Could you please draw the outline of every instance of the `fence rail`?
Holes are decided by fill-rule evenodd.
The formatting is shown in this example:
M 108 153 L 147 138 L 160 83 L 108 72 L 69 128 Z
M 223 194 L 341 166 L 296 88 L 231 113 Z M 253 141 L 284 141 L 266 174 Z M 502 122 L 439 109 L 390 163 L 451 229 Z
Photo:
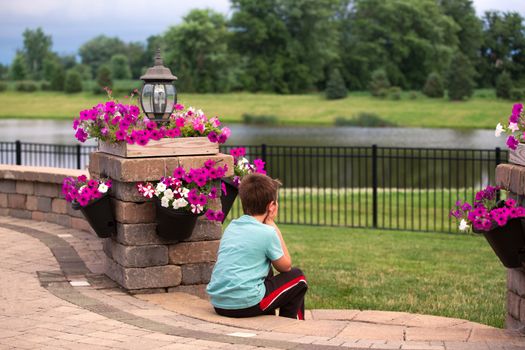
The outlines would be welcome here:
M 362 147 L 276 146 L 275 145 L 245 145 L 248 159 L 262 158 L 265 162 L 269 175 L 282 181 L 283 187 L 280 193 L 280 223 L 331 226 L 364 227 L 401 230 L 455 232 L 455 226 L 447 213 L 458 198 L 472 200 L 475 192 L 489 184 L 494 184 L 494 167 L 507 159 L 507 151 L 497 148 L 484 150 L 432 148 L 424 149 L 396 147 Z M 0 142 L 0 164 L 11 164 L 76 168 L 81 169 L 86 167 L 91 153 L 97 146 L 35 144 L 16 142 Z M 236 203 L 232 215 L 240 215 L 240 206 Z M 222 146 L 220 151 L 227 152 L 236 146 Z

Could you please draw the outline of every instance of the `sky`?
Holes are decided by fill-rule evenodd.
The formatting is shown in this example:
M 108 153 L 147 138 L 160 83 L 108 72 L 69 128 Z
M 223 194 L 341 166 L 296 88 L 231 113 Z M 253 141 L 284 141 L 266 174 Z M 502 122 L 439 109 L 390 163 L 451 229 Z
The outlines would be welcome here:
M 127 42 L 132 41 L 139 41 L 144 42 L 149 36 L 163 33 L 168 28 L 181 22 L 184 15 L 194 8 L 210 8 L 226 15 L 230 15 L 229 0 L 193 0 L 189 1 L 173 0 L 21 0 L 0 0 L 0 64 L 10 64 L 17 50 L 23 48 L 22 33 L 27 28 L 34 29 L 41 26 L 45 33 L 52 36 L 53 42 L 52 50 L 61 54 L 76 54 L 78 49 L 82 44 L 100 34 L 112 37 L 116 36 Z M 476 10 L 479 16 L 487 10 L 514 11 L 521 13 L 525 18 L 525 0 L 473 0 Z

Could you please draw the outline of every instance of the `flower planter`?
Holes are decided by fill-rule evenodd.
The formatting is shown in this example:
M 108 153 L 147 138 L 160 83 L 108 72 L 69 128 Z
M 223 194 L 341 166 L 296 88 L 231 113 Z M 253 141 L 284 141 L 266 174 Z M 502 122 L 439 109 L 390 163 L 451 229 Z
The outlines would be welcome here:
M 238 194 L 238 189 L 230 178 L 222 178 L 221 181 L 226 187 L 226 192 L 227 194 L 225 196 L 221 194 L 221 198 L 220 196 L 221 201 L 222 211 L 224 214 L 224 219 L 221 221 L 224 222 L 224 221 L 228 215 L 233 205 Z
M 515 164 L 525 166 L 525 144 L 521 143 L 519 143 L 516 149 L 516 150 L 509 149 L 509 156 L 508 158 L 509 162 Z
M 197 219 L 201 214 L 194 214 L 188 211 L 179 209 L 178 210 L 162 207 L 159 200 L 155 200 L 156 208 L 156 218 L 157 226 L 156 231 L 159 236 L 167 239 L 180 241 L 190 237 L 195 227 Z
M 106 195 L 95 200 L 84 207 L 81 207 L 77 202 L 73 202 L 72 205 L 73 209 L 81 211 L 86 219 L 99 238 L 106 238 L 110 237 L 116 233 L 116 225 L 113 213 L 113 209 L 109 195 Z
M 186 155 L 214 155 L 219 153 L 219 144 L 210 142 L 207 137 L 181 137 L 179 138 L 165 138 L 157 141 L 151 140 L 144 146 L 136 144 L 128 144 L 124 142 L 111 143 L 99 141 L 99 151 L 110 154 L 126 158 L 151 157 L 179 156 Z
M 482 233 L 504 266 L 508 268 L 520 268 L 525 260 L 525 237 L 523 228 L 524 222 L 520 219 L 510 219 L 506 226 L 500 227 L 498 226 L 489 231 L 477 232 Z

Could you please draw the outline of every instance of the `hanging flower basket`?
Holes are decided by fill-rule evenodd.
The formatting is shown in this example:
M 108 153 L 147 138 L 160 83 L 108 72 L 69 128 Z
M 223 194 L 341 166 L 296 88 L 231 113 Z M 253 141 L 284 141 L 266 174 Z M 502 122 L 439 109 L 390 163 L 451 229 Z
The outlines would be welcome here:
M 73 202 L 72 205 L 73 209 L 81 211 L 88 222 L 99 238 L 107 238 L 116 234 L 116 225 L 112 207 L 110 195 L 105 195 L 102 197 L 97 199 L 85 206 L 80 206 L 79 202 Z
M 223 222 L 228 215 L 233 205 L 238 194 L 238 188 L 230 178 L 221 178 L 221 187 L 222 191 L 221 196 L 221 201 L 222 211 L 224 214 L 224 219 L 221 221 Z
M 160 200 L 155 200 L 156 208 L 156 218 L 157 226 L 156 231 L 159 236 L 167 239 L 181 241 L 190 237 L 195 227 L 198 217 L 204 213 L 199 214 L 195 214 L 189 211 L 182 209 L 175 209 L 163 207 Z
M 488 231 L 481 231 L 477 233 L 482 233 L 504 266 L 508 268 L 520 268 L 525 260 L 525 236 L 523 230 L 523 224 L 522 219 L 512 219 L 504 226 L 496 226 L 492 229 Z

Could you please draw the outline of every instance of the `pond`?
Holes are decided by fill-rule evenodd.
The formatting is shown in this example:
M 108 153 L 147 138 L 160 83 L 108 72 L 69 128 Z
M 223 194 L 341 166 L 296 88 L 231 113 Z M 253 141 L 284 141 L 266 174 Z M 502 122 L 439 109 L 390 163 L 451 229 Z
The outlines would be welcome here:
M 228 142 L 229 145 L 254 145 L 258 144 L 279 145 L 324 146 L 370 146 L 374 144 L 385 147 L 449 148 L 492 149 L 496 147 L 505 147 L 505 138 L 495 138 L 493 130 L 469 130 L 447 129 L 413 128 L 378 128 L 356 127 L 270 127 L 234 124 L 229 126 L 232 130 L 232 136 Z M 71 121 L 0 119 L 0 141 L 15 141 L 58 144 L 75 144 Z M 96 144 L 92 141 L 86 144 Z

